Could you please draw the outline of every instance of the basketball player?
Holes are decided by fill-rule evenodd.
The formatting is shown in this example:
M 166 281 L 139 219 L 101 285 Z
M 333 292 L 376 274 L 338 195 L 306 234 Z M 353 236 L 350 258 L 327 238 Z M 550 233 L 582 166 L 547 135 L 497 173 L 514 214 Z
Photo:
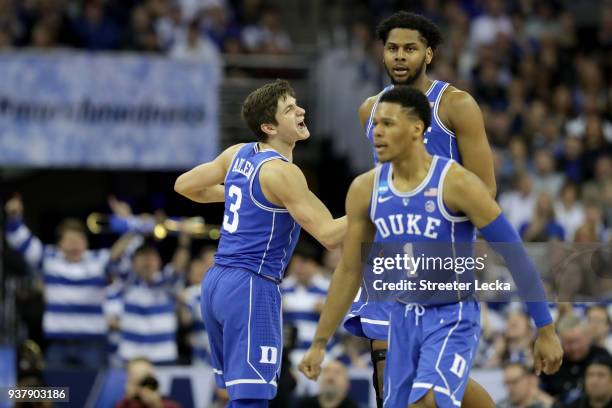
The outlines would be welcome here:
M 431 113 L 428 100 L 419 90 L 409 87 L 399 86 L 382 95 L 374 119 L 374 147 L 382 165 L 356 178 L 351 185 L 346 199 L 348 226 L 342 259 L 334 274 L 326 302 L 322 312 L 313 343 L 300 365 L 300 370 L 310 378 L 318 377 L 327 341 L 336 330 L 358 289 L 362 280 L 361 244 L 365 242 L 412 244 L 428 250 L 424 243 L 445 243 L 455 252 L 458 242 L 471 247 L 476 226 L 487 241 L 512 243 L 512 251 L 500 250 L 512 274 L 520 295 L 530 294 L 527 308 L 538 329 L 534 352 L 535 372 L 555 373 L 561 364 L 562 352 L 545 299 L 543 285 L 516 232 L 507 220 L 481 180 L 472 173 L 448 158 L 429 155 L 422 136 L 431 123 Z M 405 408 L 457 407 L 461 405 L 480 332 L 480 311 L 471 289 L 447 293 L 441 290 L 418 291 L 398 292 L 397 302 L 392 303 L 390 317 L 388 362 L 385 370 L 384 407 Z M 420 269 L 418 278 L 437 282 L 444 271 Z M 454 281 L 464 276 L 452 270 L 447 272 Z
M 432 108 L 433 116 L 431 126 L 425 131 L 424 140 L 427 150 L 431 154 L 453 159 L 475 174 L 485 183 L 492 197 L 495 197 L 496 187 L 491 150 L 486 136 L 482 115 L 477 104 L 469 94 L 443 81 L 431 80 L 426 73 L 426 69 L 433 59 L 434 52 L 442 39 L 441 33 L 436 25 L 421 15 L 400 11 L 383 20 L 377 28 L 377 34 L 384 46 L 384 54 L 383 63 L 392 83 L 380 93 L 365 100 L 359 110 L 359 120 L 366 131 L 366 135 L 371 143 L 373 136 L 373 117 L 381 96 L 396 85 L 411 85 L 426 94 Z M 368 303 L 365 294 L 361 293 L 360 299 L 354 303 L 345 323 L 345 328 L 354 335 L 365 337 L 371 340 L 372 360 L 374 371 L 373 383 L 376 391 L 378 406 L 382 403 L 382 383 L 387 345 L 388 319 L 388 311 L 382 303 Z M 494 403 L 482 387 L 470 379 L 463 407 L 472 408 L 494 407 Z M 374 163 L 378 161 L 373 148 Z
M 298 167 L 292 163 L 292 152 L 296 142 L 310 137 L 304 121 L 306 111 L 297 105 L 293 91 L 288 82 L 277 80 L 254 91 L 245 100 L 242 107 L 242 117 L 260 142 L 231 146 L 214 160 L 196 167 L 178 178 L 175 185 L 177 192 L 197 202 L 226 201 L 220 241 L 214 265 L 207 273 L 202 284 L 201 304 L 203 320 L 209 335 L 212 364 L 218 386 L 228 390 L 231 408 L 256 408 L 268 406 L 268 400 L 275 397 L 282 353 L 281 298 L 278 286 L 298 240 L 301 226 L 328 249 L 340 244 L 346 231 L 346 217 L 333 219 L 329 211 L 308 188 L 304 175 Z M 225 196 L 220 195 L 223 187 Z

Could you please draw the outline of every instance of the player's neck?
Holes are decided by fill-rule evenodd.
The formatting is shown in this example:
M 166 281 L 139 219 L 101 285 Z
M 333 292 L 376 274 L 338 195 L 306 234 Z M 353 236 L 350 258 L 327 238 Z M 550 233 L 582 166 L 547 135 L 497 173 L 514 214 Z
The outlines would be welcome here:
M 393 177 L 396 182 L 396 187 L 400 187 L 397 183 L 407 186 L 416 186 L 420 184 L 425 177 L 427 177 L 433 157 L 427 152 L 422 144 L 415 144 L 415 146 L 411 147 L 411 151 L 395 160 L 392 161 L 393 169 Z
M 295 146 L 295 142 L 290 144 L 284 141 L 275 139 L 264 142 L 259 142 L 260 150 L 274 150 L 286 158 L 289 162 L 293 162 L 292 161 L 293 150 Z
M 429 79 L 425 73 L 421 75 L 411 83 L 406 83 L 394 84 L 397 85 L 405 85 L 413 87 L 421 91 L 422 93 L 426 93 L 430 88 L 432 83 L 433 83 L 433 80 Z
M 420 90 L 421 92 L 425 94 L 430 88 L 433 81 L 429 79 L 425 73 L 424 73 L 415 81 L 413 86 Z

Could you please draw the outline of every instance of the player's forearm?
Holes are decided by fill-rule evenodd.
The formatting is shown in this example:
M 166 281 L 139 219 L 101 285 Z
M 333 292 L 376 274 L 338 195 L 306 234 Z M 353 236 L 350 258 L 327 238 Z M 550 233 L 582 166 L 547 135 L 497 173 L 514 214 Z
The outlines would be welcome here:
M 195 202 L 202 203 L 207 203 L 224 202 L 224 185 L 216 185 L 211 187 L 206 188 L 202 188 L 192 191 L 177 191 L 178 193 Z
M 322 240 L 322 244 L 328 249 L 333 249 L 340 246 L 345 238 L 347 227 L 347 220 L 346 216 L 344 216 L 333 220 L 332 222 L 325 226 L 326 230 L 323 234 Z
M 517 232 L 510 224 L 502 213 L 492 222 L 480 229 L 483 236 L 487 241 L 493 244 L 494 250 L 502 256 L 507 266 L 511 273 L 519 294 L 526 304 L 529 313 L 538 328 L 544 327 L 552 322 L 553 320 L 549 310 L 546 295 L 542 281 L 533 262 L 527 253 Z
M 317 328 L 313 344 L 324 347 L 335 332 L 346 314 L 359 288 L 361 281 L 361 270 L 352 270 L 344 266 L 342 261 L 333 275 L 332 281 L 326 299 Z

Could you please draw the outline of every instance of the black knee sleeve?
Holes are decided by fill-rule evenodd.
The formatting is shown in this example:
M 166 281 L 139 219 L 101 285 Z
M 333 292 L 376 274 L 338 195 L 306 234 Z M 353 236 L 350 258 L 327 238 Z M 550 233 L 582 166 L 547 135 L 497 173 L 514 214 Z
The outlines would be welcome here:
M 373 366 L 373 385 L 375 390 L 377 407 L 382 408 L 383 404 L 383 391 L 379 385 L 378 376 L 378 362 L 384 362 L 386 359 L 387 349 L 373 350 L 372 347 L 372 341 L 371 344 L 371 359 Z

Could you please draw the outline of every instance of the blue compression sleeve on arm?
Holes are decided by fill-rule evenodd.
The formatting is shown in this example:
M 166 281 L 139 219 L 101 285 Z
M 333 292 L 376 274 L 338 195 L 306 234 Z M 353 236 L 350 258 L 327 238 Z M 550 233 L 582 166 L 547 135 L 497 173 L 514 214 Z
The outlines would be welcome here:
M 493 244 L 493 249 L 503 257 L 507 266 L 511 273 L 519 293 L 525 301 L 528 312 L 533 319 L 537 327 L 541 327 L 551 323 L 553 320 L 549 310 L 545 292 L 542 282 L 534 264 L 527 253 L 517 232 L 509 222 L 502 212 L 497 218 L 486 226 L 480 229 L 481 234 L 488 242 Z M 525 300 L 527 299 L 536 299 L 536 301 Z M 497 243 L 505 245 L 494 245 Z

